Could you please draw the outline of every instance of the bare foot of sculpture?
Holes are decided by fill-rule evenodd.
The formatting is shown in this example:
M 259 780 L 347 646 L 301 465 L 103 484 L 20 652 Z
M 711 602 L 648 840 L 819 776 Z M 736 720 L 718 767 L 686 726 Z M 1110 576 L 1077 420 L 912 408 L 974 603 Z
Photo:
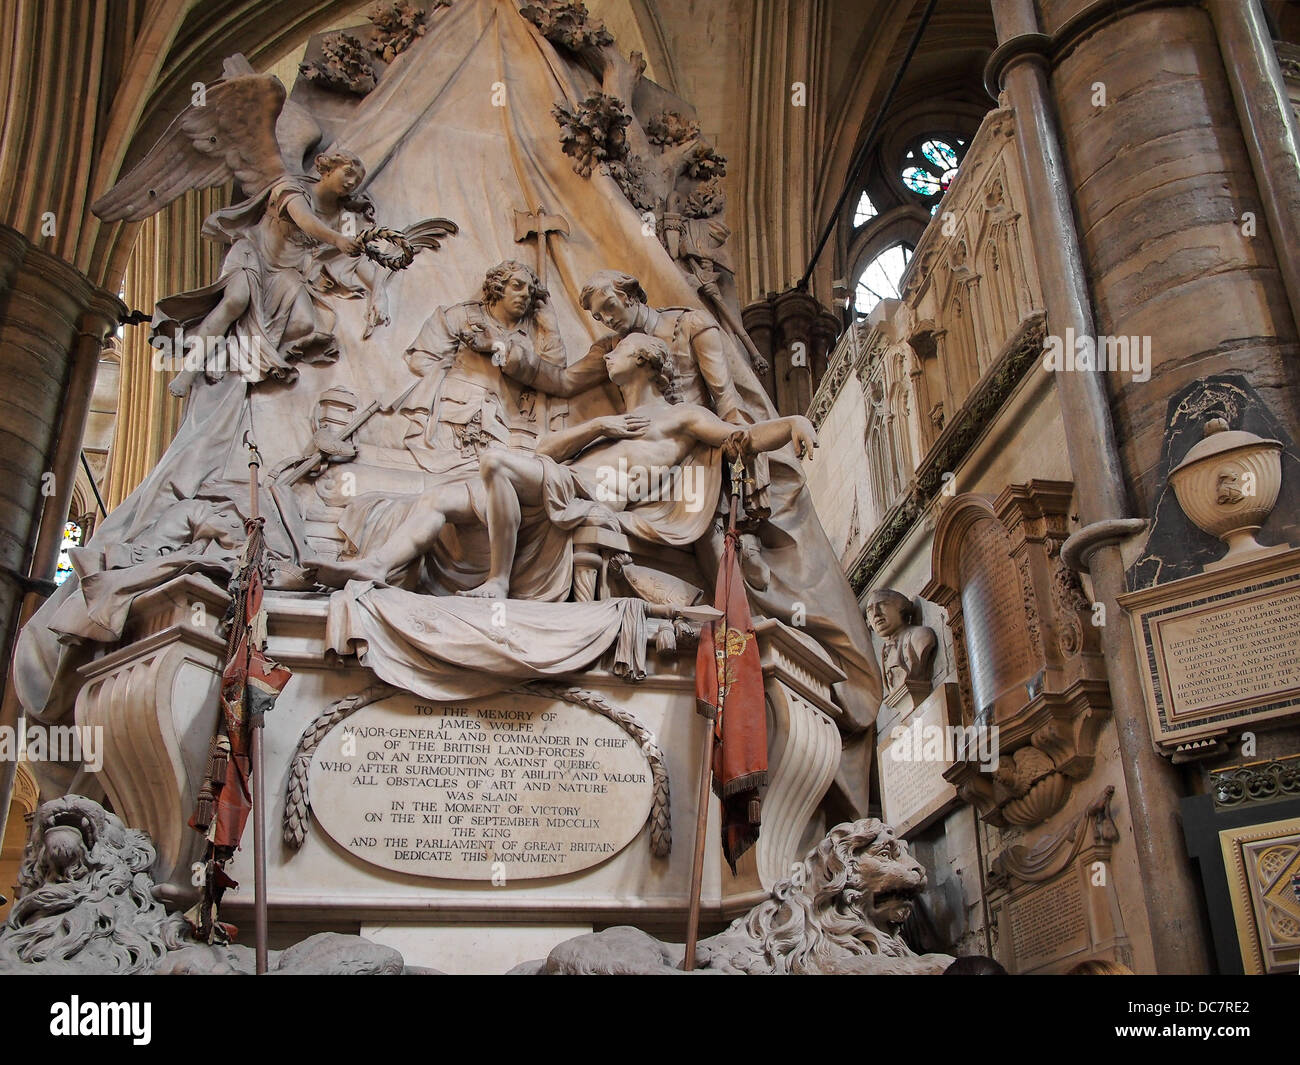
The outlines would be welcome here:
M 455 594 L 464 597 L 499 599 L 508 598 L 508 581 L 491 579 L 474 588 L 459 591 Z

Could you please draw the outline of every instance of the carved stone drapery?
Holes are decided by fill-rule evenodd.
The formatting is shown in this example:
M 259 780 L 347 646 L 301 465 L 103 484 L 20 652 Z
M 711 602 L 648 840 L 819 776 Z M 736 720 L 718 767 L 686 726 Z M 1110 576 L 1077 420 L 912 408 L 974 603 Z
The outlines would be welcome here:
M 958 762 L 945 775 L 986 820 L 995 825 L 1037 825 L 1064 806 L 1072 783 L 1091 772 L 1097 731 L 1111 708 L 1098 634 L 1079 580 L 1061 561 L 1060 548 L 1068 534 L 1068 510 L 1073 487 L 1067 482 L 1033 480 L 1007 486 L 994 501 L 976 494 L 957 495 L 937 518 L 932 553 L 932 578 L 921 594 L 946 609 L 953 636 L 965 723 L 999 729 L 1000 758 L 996 773 L 982 772 L 977 761 Z

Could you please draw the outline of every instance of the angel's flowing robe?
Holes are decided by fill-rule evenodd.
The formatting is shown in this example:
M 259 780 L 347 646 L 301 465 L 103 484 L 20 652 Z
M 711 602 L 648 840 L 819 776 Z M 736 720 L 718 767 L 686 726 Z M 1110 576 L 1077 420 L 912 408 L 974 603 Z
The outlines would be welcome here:
M 326 297 L 362 298 L 367 290 L 355 273 L 360 261 L 304 234 L 289 215 L 289 207 L 296 199 L 315 213 L 306 181 L 285 175 L 254 196 L 214 213 L 204 224 L 204 236 L 231 244 L 218 279 L 208 286 L 159 299 L 153 322 L 154 334 L 173 338 L 195 335 L 203 320 L 225 299 L 233 278 L 241 277 L 250 291 L 247 307 L 226 333 L 231 342 L 207 354 L 207 370 L 214 376 L 223 372 L 240 372 L 249 383 L 270 377 L 289 381 L 297 376 L 296 362 L 323 363 L 335 361 L 341 352 L 335 335 L 336 316 Z M 217 361 L 225 354 L 226 365 Z

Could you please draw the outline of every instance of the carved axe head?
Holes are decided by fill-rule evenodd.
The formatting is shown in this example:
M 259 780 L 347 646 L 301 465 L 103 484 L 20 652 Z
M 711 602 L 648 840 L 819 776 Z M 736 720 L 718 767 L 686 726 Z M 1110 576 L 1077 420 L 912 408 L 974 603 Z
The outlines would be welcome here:
M 550 233 L 558 233 L 566 238 L 571 234 L 567 221 L 560 215 L 545 213 L 540 204 L 535 212 L 515 210 L 515 242 L 524 242 L 534 235 L 543 236 Z

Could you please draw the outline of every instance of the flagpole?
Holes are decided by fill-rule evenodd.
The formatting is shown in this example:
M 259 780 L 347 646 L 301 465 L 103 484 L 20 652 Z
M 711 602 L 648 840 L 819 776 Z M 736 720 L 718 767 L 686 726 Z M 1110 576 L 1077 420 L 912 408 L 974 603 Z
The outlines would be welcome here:
M 728 651 L 727 636 L 727 617 L 724 606 L 722 629 L 723 666 L 719 676 L 718 705 L 714 714 L 708 715 L 705 744 L 702 751 L 695 837 L 686 936 L 685 952 L 681 968 L 687 972 L 694 971 L 702 891 L 702 881 L 707 839 L 707 824 L 711 798 L 712 766 L 715 742 L 716 715 L 722 712 L 725 695 L 725 662 Z M 727 537 L 733 536 L 736 528 L 738 501 L 741 492 L 744 468 L 742 452 L 738 452 L 731 466 L 731 488 Z M 724 546 L 723 559 L 727 556 Z
M 255 930 L 255 971 L 258 976 L 268 972 L 268 952 L 266 884 L 266 857 L 264 833 L 265 819 L 263 732 L 262 714 L 250 715 L 251 747 L 251 765 L 250 782 L 253 802 L 254 898 Z M 246 434 L 245 442 L 249 448 L 250 519 L 255 523 L 259 518 L 259 472 L 261 457 L 255 443 Z M 253 561 L 254 566 L 260 564 L 260 558 Z
M 702 880 L 707 838 L 707 824 L 711 793 L 711 781 L 715 734 L 715 717 L 711 714 L 707 719 L 706 738 L 702 753 L 694 854 L 693 860 L 685 951 L 682 969 L 687 972 L 694 970 L 702 890 Z

